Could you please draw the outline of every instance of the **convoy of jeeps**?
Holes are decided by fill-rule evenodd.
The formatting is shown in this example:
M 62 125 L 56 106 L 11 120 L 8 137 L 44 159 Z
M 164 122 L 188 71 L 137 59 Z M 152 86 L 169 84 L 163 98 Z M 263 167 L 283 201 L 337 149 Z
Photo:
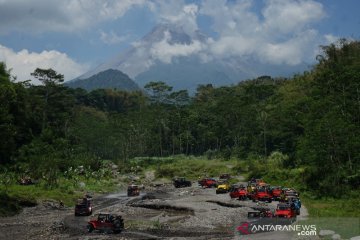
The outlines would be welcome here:
M 237 199 L 243 201 L 250 200 L 257 203 L 260 207 L 253 207 L 257 211 L 248 212 L 248 221 L 252 224 L 261 224 L 262 222 L 279 224 L 279 222 L 290 224 L 296 221 L 296 217 L 300 214 L 301 204 L 299 194 L 295 189 L 278 186 L 272 186 L 266 183 L 261 179 L 256 179 L 252 178 L 246 185 L 242 184 L 234 184 L 230 185 L 231 176 L 227 173 L 220 175 L 219 179 L 211 178 L 207 177 L 202 179 L 199 178 L 198 183 L 202 188 L 216 188 L 215 193 L 220 194 L 229 193 L 230 199 Z M 120 233 L 124 228 L 124 223 L 121 216 L 105 213 L 98 213 L 97 218 L 89 221 L 87 227 L 89 233 L 95 230 L 106 232 Z M 93 211 L 90 196 L 86 195 L 83 199 L 79 199 L 75 207 L 75 216 L 87 215 L 86 216 L 92 215 Z M 192 182 L 183 177 L 173 178 L 173 184 L 175 188 L 192 187 Z M 130 184 L 127 190 L 128 197 L 140 196 L 140 189 L 138 185 Z M 273 201 L 278 201 L 276 209 L 272 210 L 267 207 L 267 203 L 271 203 Z

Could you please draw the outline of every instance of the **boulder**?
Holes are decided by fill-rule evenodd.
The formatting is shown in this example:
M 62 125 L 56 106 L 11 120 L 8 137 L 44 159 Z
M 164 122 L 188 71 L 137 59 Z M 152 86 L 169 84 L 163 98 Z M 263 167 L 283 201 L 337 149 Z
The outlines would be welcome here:
M 340 240 L 341 238 L 342 237 L 338 234 L 333 234 L 335 235 L 332 235 L 331 239 L 334 240 Z

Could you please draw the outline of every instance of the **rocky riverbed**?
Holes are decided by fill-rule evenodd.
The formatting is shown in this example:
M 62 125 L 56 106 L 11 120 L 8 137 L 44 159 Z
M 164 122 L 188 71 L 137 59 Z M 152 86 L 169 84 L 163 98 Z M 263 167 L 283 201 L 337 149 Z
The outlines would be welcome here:
M 192 187 L 175 189 L 172 185 L 166 185 L 155 187 L 147 187 L 139 197 L 127 197 L 124 191 L 98 196 L 93 199 L 94 213 L 105 212 L 122 215 L 125 222 L 125 230 L 119 234 L 111 234 L 96 232 L 88 233 L 86 229 L 87 221 L 95 216 L 75 217 L 73 208 L 60 208 L 56 202 L 44 202 L 35 207 L 27 208 L 20 214 L 12 217 L 0 218 L 0 239 L 245 239 L 244 236 L 239 235 L 236 229 L 240 224 L 247 220 L 247 212 L 255 210 L 259 206 L 251 201 L 240 201 L 236 199 L 230 199 L 229 194 L 216 194 L 214 189 L 203 189 L 194 183 Z M 293 232 L 266 232 L 248 235 L 246 239 L 310 239 L 297 237 Z M 305 218 L 307 214 L 306 208 L 302 208 L 301 214 L 298 218 Z M 276 208 L 276 201 L 266 206 L 272 209 Z

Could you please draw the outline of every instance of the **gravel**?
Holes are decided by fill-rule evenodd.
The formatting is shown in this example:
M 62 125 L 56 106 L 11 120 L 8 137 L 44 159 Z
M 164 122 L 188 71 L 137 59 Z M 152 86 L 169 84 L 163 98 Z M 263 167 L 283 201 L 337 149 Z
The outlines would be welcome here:
M 101 212 L 109 212 L 122 215 L 125 222 L 125 230 L 120 234 L 108 234 L 96 232 L 86 233 L 86 224 L 91 217 L 74 217 L 73 208 L 58 208 L 57 203 L 48 201 L 35 207 L 26 208 L 19 214 L 12 217 L 0 218 L 0 239 L 120 239 L 233 239 L 238 238 L 235 231 L 236 227 L 246 220 L 248 211 L 252 211 L 256 204 L 250 201 L 241 201 L 230 199 L 229 194 L 215 194 L 215 189 L 203 189 L 195 184 L 191 187 L 175 189 L 171 184 L 166 184 L 156 187 L 149 187 L 138 197 L 127 197 L 125 192 L 121 192 L 99 196 L 93 199 L 94 213 Z M 254 234 L 250 239 L 283 239 L 275 233 L 266 233 L 268 235 Z M 273 203 L 266 206 L 274 209 L 277 203 Z

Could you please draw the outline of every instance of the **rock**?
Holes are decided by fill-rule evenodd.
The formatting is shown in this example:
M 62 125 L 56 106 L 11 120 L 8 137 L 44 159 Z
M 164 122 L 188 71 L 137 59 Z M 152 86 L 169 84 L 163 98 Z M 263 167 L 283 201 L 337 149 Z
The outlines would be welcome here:
M 351 238 L 349 239 L 351 240 L 360 240 L 360 236 L 356 236 Z
M 341 238 L 342 237 L 338 234 L 333 234 L 335 235 L 332 235 L 331 239 L 336 240 L 340 240 Z
M 321 237 L 332 235 L 336 234 L 335 233 L 334 231 L 330 230 L 320 230 L 319 235 Z
M 57 222 L 53 222 L 53 224 L 49 227 L 53 230 L 63 230 L 65 229 L 65 225 L 64 222 L 60 221 L 55 221 Z

